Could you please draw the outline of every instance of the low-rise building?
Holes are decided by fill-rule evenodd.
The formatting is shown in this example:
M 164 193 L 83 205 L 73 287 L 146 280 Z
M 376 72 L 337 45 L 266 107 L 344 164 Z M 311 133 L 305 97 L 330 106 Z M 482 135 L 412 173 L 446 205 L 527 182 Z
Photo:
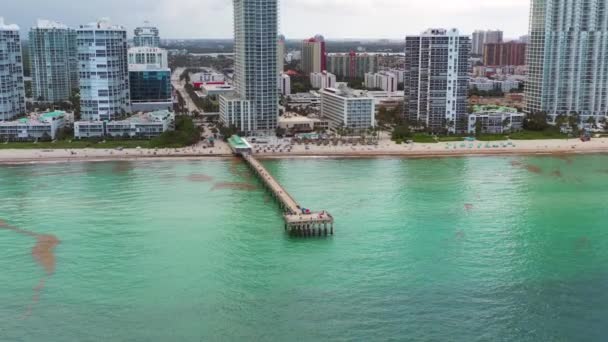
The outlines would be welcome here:
M 328 88 L 321 91 L 321 117 L 328 120 L 330 128 L 334 130 L 342 127 L 357 130 L 364 130 L 375 126 L 375 100 L 364 92 L 355 92 L 351 89 L 343 86 L 338 89 L 334 88 Z
M 285 113 L 284 115 L 279 117 L 278 124 L 279 128 L 284 129 L 287 135 L 290 136 L 300 133 L 309 133 L 315 131 L 326 131 L 329 127 L 329 122 L 312 115 L 308 116 L 302 116 L 295 113 Z
M 333 74 L 326 71 L 311 73 L 310 78 L 312 88 L 319 89 L 332 88 L 336 86 L 336 76 Z
M 475 133 L 478 127 L 480 127 L 483 134 L 500 134 L 510 132 L 519 131 L 523 129 L 523 124 L 525 117 L 525 113 L 519 113 L 515 108 L 496 106 L 474 106 L 474 113 L 469 115 L 468 120 L 468 132 L 471 134 Z
M 234 87 L 227 83 L 223 81 L 217 82 L 208 82 L 200 84 L 200 90 L 203 96 L 218 96 L 234 92 Z
M 396 92 L 398 89 L 398 76 L 392 73 L 383 71 L 384 72 L 372 73 L 365 73 L 365 87 L 369 89 L 381 89 L 388 92 Z
M 309 109 L 317 112 L 320 108 L 321 97 L 319 93 L 315 91 L 311 91 L 306 93 L 300 93 L 290 94 L 287 98 L 287 107 L 291 108 L 296 109 L 304 110 Z
M 194 74 L 190 76 L 191 82 L 194 84 L 198 83 L 217 82 L 221 82 L 225 81 L 225 78 L 223 74 L 215 72 L 212 69 L 204 68 L 203 71 Z
M 146 113 L 138 113 L 126 119 L 106 122 L 98 121 L 79 121 L 74 123 L 74 138 L 108 137 L 121 138 L 119 137 L 129 138 L 150 139 L 158 136 L 167 131 L 174 129 L 174 114 L 167 110 L 162 110 Z
M 501 80 L 495 79 L 491 79 L 483 77 L 479 77 L 477 78 L 473 78 L 469 83 L 469 89 L 476 89 L 480 91 L 492 91 L 499 90 L 505 93 L 507 93 L 513 90 L 519 89 L 520 84 L 520 80 L 510 78 L 506 78 Z
M 0 122 L 0 140 L 5 141 L 27 141 L 41 139 L 55 139 L 58 131 L 66 125 L 66 113 L 62 111 L 52 111 L 54 112 L 36 113 L 30 114 L 29 116 L 12 121 L 8 121 Z
M 249 132 L 253 130 L 253 126 L 251 102 L 242 98 L 235 93 L 230 93 L 219 96 L 220 118 L 220 122 L 227 127 L 235 127 L 240 131 L 245 132 Z
M 395 91 L 396 92 L 380 91 L 365 91 L 366 95 L 371 97 L 375 99 L 376 112 L 381 108 L 385 108 L 389 110 L 396 109 L 404 104 L 404 99 L 403 92 Z

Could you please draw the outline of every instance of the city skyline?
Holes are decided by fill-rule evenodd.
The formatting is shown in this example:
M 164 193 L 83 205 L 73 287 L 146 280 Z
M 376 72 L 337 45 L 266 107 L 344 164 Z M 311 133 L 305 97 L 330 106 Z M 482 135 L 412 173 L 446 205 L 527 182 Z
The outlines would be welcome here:
M 369 39 L 402 39 L 405 35 L 414 34 L 431 27 L 456 27 L 464 34 L 469 34 L 478 29 L 502 29 L 505 33 L 505 38 L 516 38 L 528 32 L 529 0 L 500 0 L 484 3 L 472 0 L 453 0 L 448 3 L 438 0 L 417 1 L 383 0 L 281 0 L 279 31 L 289 39 L 303 39 L 320 32 L 328 39 L 350 38 Z M 172 39 L 232 39 L 232 5 L 230 1 L 218 0 L 178 0 L 173 2 L 162 0 L 144 6 L 136 1 L 125 1 L 109 0 L 102 3 L 77 3 L 67 0 L 60 0 L 49 3 L 38 0 L 26 0 L 18 3 L 12 2 L 4 5 L 2 14 L 7 21 L 20 25 L 22 38 L 27 38 L 25 32 L 34 25 L 37 19 L 47 19 L 59 21 L 73 28 L 95 21 L 101 17 L 108 17 L 115 23 L 125 26 L 131 36 L 134 29 L 146 21 L 159 28 L 163 38 Z M 191 13 L 201 13 L 194 17 Z

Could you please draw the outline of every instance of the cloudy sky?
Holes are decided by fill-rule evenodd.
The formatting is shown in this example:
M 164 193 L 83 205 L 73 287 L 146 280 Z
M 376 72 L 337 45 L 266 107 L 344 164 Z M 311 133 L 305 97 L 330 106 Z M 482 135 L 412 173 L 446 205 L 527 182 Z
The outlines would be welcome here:
M 280 30 L 288 38 L 304 38 L 319 33 L 330 39 L 341 38 L 401 38 L 408 34 L 415 34 L 429 27 L 459 28 L 465 34 L 477 29 L 499 28 L 505 31 L 505 37 L 515 38 L 526 33 L 528 24 L 529 0 L 280 0 Z M 100 1 L 84 0 L 3 0 L 0 12 L 7 23 L 17 23 L 25 32 L 38 18 L 57 20 L 72 26 L 94 21 L 100 17 L 109 17 L 114 22 L 132 29 L 145 20 L 150 21 L 160 28 L 162 38 L 232 38 L 232 0 L 104 0 Z

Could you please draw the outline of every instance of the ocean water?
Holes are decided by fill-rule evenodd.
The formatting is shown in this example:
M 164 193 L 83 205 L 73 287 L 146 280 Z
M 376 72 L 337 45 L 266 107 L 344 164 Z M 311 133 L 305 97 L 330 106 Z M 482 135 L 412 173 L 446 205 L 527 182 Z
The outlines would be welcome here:
M 15 166 L 0 166 L 0 242 L 0 341 L 383 341 L 387 340 L 462 341 L 606 341 L 608 334 L 608 155 L 565 157 L 486 157 L 431 159 L 380 159 L 340 160 L 308 159 L 263 161 L 271 171 L 304 207 L 330 211 L 336 219 L 336 235 L 330 238 L 298 239 L 285 235 L 279 209 L 239 160 L 113 162 Z M 43 238 L 53 236 L 59 243 L 54 249 Z

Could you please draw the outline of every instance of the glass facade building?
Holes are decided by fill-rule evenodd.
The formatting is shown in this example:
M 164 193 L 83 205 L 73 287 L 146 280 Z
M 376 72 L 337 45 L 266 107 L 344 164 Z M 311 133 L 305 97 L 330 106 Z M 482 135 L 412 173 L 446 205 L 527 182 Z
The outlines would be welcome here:
M 30 63 L 32 75 L 32 88 L 34 101 L 53 102 L 69 100 L 73 90 L 78 88 L 78 63 L 76 49 L 76 31 L 56 22 L 44 20 L 39 20 L 36 26 L 30 29 L 29 36 Z
M 531 113 L 543 111 L 550 115 L 569 114 L 577 113 L 583 118 L 604 116 L 608 114 L 608 0 L 532 0 L 531 4 L 529 44 L 527 48 L 528 80 L 526 84 L 526 111 Z
M 4 24 L 4 20 L 0 16 L 0 121 L 5 121 L 26 113 L 25 92 L 23 70 L 22 51 L 18 25 L 10 25 Z
M 164 70 L 140 71 L 129 71 L 131 98 L 132 104 L 144 102 L 172 102 L 171 73 L 169 69 Z

